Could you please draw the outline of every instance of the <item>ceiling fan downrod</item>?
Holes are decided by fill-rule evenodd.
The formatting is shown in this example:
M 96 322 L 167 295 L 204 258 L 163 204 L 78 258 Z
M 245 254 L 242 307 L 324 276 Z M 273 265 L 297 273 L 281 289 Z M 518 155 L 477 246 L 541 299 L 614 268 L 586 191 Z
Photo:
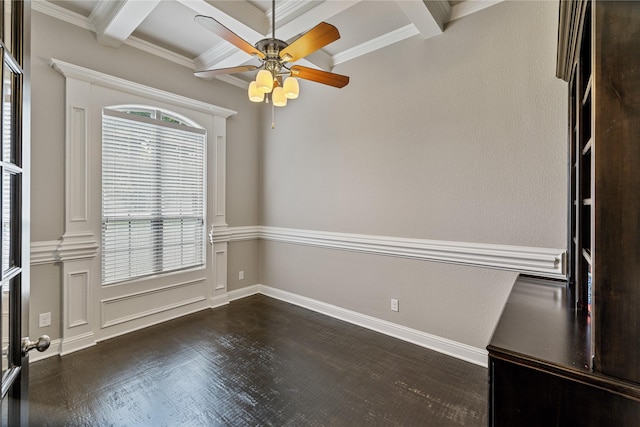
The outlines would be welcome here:
M 272 0 L 272 38 L 275 39 L 275 0 Z

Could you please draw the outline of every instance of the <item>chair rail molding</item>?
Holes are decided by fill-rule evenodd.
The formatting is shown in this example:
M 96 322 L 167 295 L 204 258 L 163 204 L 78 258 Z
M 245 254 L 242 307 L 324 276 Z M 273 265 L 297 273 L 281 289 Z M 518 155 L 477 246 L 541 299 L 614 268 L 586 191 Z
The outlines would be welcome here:
M 378 255 L 399 257 L 420 260 L 449 263 L 505 270 L 545 277 L 559 279 L 566 279 L 566 260 L 565 249 L 556 249 L 480 243 L 460 242 L 334 232 L 263 226 L 245 226 L 241 227 L 228 227 L 223 230 L 211 229 L 211 242 L 230 242 L 255 239 L 313 246 L 331 249 L 344 250 Z
M 65 234 L 62 239 L 58 240 L 34 242 L 31 243 L 31 265 L 36 265 L 49 264 L 64 261 L 71 261 L 85 259 L 91 259 L 97 256 L 99 245 L 92 233 L 78 233 L 74 234 Z

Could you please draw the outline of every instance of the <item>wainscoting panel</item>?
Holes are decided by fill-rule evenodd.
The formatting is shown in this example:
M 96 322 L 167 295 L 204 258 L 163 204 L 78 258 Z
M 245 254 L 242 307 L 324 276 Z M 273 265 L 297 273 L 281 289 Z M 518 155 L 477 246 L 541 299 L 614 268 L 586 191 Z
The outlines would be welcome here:
M 206 300 L 206 278 L 200 280 L 177 284 L 109 299 L 101 300 L 101 328 L 106 328 L 177 308 L 186 306 Z
M 79 221 L 83 222 L 87 221 L 88 216 L 87 212 L 88 206 L 87 201 L 88 197 L 87 184 L 87 112 L 85 108 L 72 106 L 69 115 L 69 134 L 70 140 L 68 148 L 68 159 L 73 166 L 68 169 L 69 176 L 68 177 L 69 211 L 70 221 L 75 222 Z
M 76 271 L 68 273 L 67 285 L 68 287 L 68 295 L 69 303 L 67 307 L 68 309 L 68 328 L 72 328 L 88 324 L 89 285 L 90 281 L 89 279 L 90 273 L 87 269 L 84 271 Z
M 226 288 L 227 274 L 227 243 L 215 243 L 214 246 L 214 256 L 215 286 L 215 290 L 221 290 Z

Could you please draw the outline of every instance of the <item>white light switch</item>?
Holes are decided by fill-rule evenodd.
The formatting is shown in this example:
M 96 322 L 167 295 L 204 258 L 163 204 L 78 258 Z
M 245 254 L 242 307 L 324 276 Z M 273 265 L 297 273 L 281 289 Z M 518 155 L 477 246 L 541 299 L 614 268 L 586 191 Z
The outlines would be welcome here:
M 50 326 L 51 324 L 51 314 L 52 313 L 48 312 L 47 313 L 43 313 L 39 314 L 39 327 L 43 327 Z

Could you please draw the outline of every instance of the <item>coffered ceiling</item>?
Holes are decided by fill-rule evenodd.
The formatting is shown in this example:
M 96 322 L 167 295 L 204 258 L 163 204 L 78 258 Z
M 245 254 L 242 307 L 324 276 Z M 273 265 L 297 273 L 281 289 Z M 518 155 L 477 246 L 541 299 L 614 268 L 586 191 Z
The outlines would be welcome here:
M 194 22 L 194 16 L 200 14 L 212 17 L 252 44 L 266 37 L 271 37 L 272 3 L 268 0 L 34 0 L 33 9 L 89 30 L 95 33 L 98 42 L 117 49 L 124 44 L 152 53 L 195 70 L 229 67 L 246 64 L 258 64 L 257 60 Z M 338 28 L 341 38 L 296 63 L 329 71 L 338 65 L 410 37 L 430 38 L 446 32 L 448 23 L 496 4 L 503 0 L 469 0 L 463 1 L 425 0 L 276 0 L 275 8 L 276 38 L 291 42 L 323 20 Z M 244 88 L 255 73 L 248 73 L 218 76 L 222 80 Z

